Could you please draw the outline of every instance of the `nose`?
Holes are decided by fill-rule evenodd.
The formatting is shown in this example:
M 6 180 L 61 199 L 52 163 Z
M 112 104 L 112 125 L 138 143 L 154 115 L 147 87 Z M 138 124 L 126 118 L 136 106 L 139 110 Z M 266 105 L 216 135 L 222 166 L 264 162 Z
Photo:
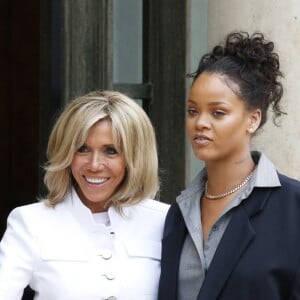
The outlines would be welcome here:
M 105 159 L 102 154 L 97 153 L 93 153 L 90 158 L 89 163 L 89 165 L 91 170 L 97 170 L 97 171 L 102 169 L 106 167 L 107 163 Z
M 195 125 L 197 129 L 210 128 L 210 121 L 209 116 L 206 116 L 208 115 L 203 113 L 198 115 L 195 121 Z

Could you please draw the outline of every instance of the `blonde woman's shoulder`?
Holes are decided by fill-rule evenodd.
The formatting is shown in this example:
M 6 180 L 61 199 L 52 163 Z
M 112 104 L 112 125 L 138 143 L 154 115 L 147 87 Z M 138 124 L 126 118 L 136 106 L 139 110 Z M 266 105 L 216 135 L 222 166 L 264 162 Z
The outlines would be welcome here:
M 170 206 L 169 204 L 157 200 L 151 199 L 144 199 L 144 200 L 140 202 L 140 206 L 144 207 L 146 209 L 157 211 L 166 214 Z

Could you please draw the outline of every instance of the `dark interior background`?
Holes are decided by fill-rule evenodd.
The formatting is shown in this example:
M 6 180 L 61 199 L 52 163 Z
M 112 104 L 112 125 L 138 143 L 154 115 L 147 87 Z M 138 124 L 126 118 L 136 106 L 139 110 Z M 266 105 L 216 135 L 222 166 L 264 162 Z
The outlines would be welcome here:
M 1 60 L 0 75 L 0 132 L 1 140 L 0 150 L 0 188 L 2 195 L 2 199 L 0 203 L 0 237 L 3 234 L 7 216 L 10 210 L 16 206 L 34 201 L 38 193 L 39 155 L 39 118 L 39 50 L 40 45 L 39 34 L 39 1 L 35 0 L 28 1 L 6 0 L 0 0 L 0 56 Z

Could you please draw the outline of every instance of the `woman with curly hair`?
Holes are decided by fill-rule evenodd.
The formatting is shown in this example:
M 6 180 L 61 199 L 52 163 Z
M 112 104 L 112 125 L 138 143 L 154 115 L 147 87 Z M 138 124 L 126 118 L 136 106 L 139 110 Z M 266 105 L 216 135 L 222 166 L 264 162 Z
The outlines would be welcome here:
M 274 42 L 267 41 L 262 33 L 258 32 L 251 35 L 244 32 L 232 32 L 226 38 L 225 43 L 215 46 L 211 52 L 203 56 L 195 73 L 191 74 L 193 81 L 188 97 L 186 124 L 188 136 L 196 157 L 204 162 L 205 166 L 196 177 L 189 187 L 180 194 L 172 205 L 167 215 L 164 232 L 159 296 L 158 300 L 275 300 L 300 299 L 300 182 L 279 173 L 274 165 L 263 153 L 250 150 L 251 137 L 266 123 L 269 107 L 273 113 L 273 122 L 278 126 L 277 119 L 284 113 L 279 106 L 284 91 L 280 81 L 281 75 L 278 55 L 274 51 Z

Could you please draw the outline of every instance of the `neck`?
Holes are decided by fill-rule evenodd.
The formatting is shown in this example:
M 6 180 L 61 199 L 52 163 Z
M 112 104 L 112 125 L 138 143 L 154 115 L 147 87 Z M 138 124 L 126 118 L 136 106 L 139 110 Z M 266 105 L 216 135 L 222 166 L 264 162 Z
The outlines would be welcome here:
M 255 165 L 250 155 L 249 157 L 231 162 L 206 162 L 206 169 L 208 184 L 208 190 L 209 194 L 214 195 L 221 194 L 226 192 L 232 189 L 242 183 L 246 179 L 248 175 L 254 171 Z

